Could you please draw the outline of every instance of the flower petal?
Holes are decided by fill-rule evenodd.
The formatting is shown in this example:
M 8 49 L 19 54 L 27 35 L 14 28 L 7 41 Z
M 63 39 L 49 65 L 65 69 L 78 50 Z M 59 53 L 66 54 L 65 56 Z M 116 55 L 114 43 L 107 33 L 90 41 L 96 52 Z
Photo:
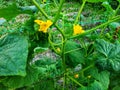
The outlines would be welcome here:
M 40 20 L 36 20 L 33 22 L 35 22 L 40 25 L 45 21 Z
M 73 26 L 73 31 L 74 29 L 73 35 L 75 35 L 83 33 L 84 31 L 80 25 L 78 24 Z

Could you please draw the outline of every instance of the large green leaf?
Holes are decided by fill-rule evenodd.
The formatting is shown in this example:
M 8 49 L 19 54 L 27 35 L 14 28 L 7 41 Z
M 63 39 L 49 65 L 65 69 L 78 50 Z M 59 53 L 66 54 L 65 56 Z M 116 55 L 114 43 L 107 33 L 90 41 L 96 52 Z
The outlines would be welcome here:
M 120 72 L 116 73 L 115 72 L 113 73 L 112 71 L 110 79 L 110 83 L 109 88 L 112 90 L 116 89 L 114 90 L 120 90 L 120 89 L 117 88 L 120 88 Z
M 0 83 L 0 90 L 8 90 L 8 88 L 7 88 Z
M 28 52 L 28 42 L 26 37 L 18 34 L 9 34 L 1 38 L 0 39 L 0 76 L 5 76 L 16 75 L 25 76 L 26 74 L 26 64 Z
M 95 68 L 92 68 L 85 72 L 91 76 L 91 80 L 94 79 L 94 82 L 93 82 L 89 84 L 87 85 L 89 86 L 79 88 L 78 90 L 108 90 L 109 82 L 110 82 L 109 79 L 109 72 L 107 71 L 98 72 L 98 69 L 94 67 Z
M 15 89 L 20 88 L 25 86 L 29 86 L 37 81 L 38 81 L 39 73 L 40 75 L 41 70 L 40 70 L 36 68 L 31 67 L 27 67 L 27 73 L 25 77 L 19 76 L 9 76 L 7 77 L 2 81 L 3 85 L 11 89 Z
M 101 84 L 104 89 L 102 90 L 107 90 L 110 82 L 109 79 L 109 72 L 107 71 L 98 72 L 98 69 L 97 68 L 93 68 L 88 71 L 91 73 L 89 73 L 91 76 L 92 77 L 96 80 L 101 83 Z
M 65 46 L 65 50 L 66 62 L 67 64 L 74 67 L 75 66 L 79 64 L 79 63 L 83 63 L 85 58 L 84 57 L 85 53 L 83 48 L 80 47 L 80 44 L 75 43 L 77 42 L 71 41 L 67 41 Z
M 33 88 L 31 87 L 34 83 L 36 84 L 32 87 L 35 89 L 36 88 L 40 88 L 38 89 L 37 90 L 41 89 L 39 90 L 47 90 L 48 87 L 46 87 L 45 83 L 48 83 L 49 84 L 49 88 L 52 87 L 50 88 L 54 87 L 54 86 L 53 82 L 49 82 L 49 80 L 47 81 L 48 80 L 44 81 L 43 80 L 42 82 L 43 78 L 47 78 L 51 77 L 53 78 L 56 74 L 57 73 L 56 68 L 55 61 L 48 59 L 50 60 L 48 60 L 44 58 L 43 60 L 43 58 L 40 60 L 35 61 L 35 63 L 33 62 L 32 61 L 30 65 L 27 65 L 26 71 L 27 73 L 25 77 L 21 76 L 8 76 L 6 79 L 6 77 L 1 79 L 1 83 L 8 88 L 13 89 L 21 88 L 25 86 L 27 86 Z
M 105 90 L 101 83 L 95 80 L 94 83 L 91 84 L 88 88 L 88 90 Z
M 102 39 L 98 39 L 97 41 L 96 39 L 95 46 L 95 47 L 97 51 L 98 56 L 97 61 L 97 63 L 101 68 L 110 70 L 119 71 L 120 69 L 120 44 L 119 43 L 113 44 Z

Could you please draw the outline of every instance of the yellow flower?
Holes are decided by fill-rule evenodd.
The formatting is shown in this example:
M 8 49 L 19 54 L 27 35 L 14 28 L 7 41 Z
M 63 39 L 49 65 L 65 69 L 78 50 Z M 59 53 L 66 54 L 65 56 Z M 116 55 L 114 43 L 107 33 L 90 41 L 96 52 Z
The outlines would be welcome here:
M 79 74 L 75 74 L 74 76 L 75 78 L 79 78 Z
M 73 35 L 75 35 L 80 34 L 85 32 L 79 24 L 75 25 L 74 24 L 73 29 L 74 30 Z
M 35 22 L 40 25 L 44 22 L 41 20 L 36 20 L 33 22 Z
M 47 22 L 45 22 L 41 20 L 35 20 L 36 23 L 40 25 L 40 27 L 39 31 L 41 31 L 45 33 L 46 33 L 48 28 L 53 24 L 50 20 L 47 20 Z

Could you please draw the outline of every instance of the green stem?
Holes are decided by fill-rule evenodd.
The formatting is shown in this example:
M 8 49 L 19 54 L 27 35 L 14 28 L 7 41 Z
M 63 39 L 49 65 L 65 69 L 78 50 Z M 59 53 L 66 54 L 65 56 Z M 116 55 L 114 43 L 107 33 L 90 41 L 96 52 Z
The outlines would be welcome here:
M 75 51 L 82 49 L 83 48 L 79 48 L 75 49 L 68 51 L 63 54 L 65 54 Z
M 62 45 L 62 41 L 61 43 L 53 43 L 51 40 L 51 43 L 55 46 L 57 46 Z
M 65 58 L 65 53 L 64 55 L 65 49 L 65 39 L 63 39 L 62 43 L 63 41 L 62 50 L 62 64 L 64 73 L 64 77 L 63 88 L 65 87 L 66 81 L 66 73 L 65 75 L 66 71 L 66 67 Z
M 60 54 L 55 48 L 51 40 L 51 33 L 49 33 L 48 40 L 52 48 L 56 54 L 60 55 Z
M 68 38 L 70 39 L 78 37 L 81 37 L 90 33 L 98 29 L 99 28 L 100 28 L 110 23 L 120 19 L 120 15 L 118 16 L 116 16 L 118 17 L 112 20 L 110 20 L 107 22 L 102 24 L 91 29 L 85 31 L 84 33 L 70 37 Z
M 54 19 L 54 22 L 52 23 L 56 23 L 58 19 L 60 13 L 62 9 L 63 4 L 65 0 L 61 0 L 59 8 Z
M 56 4 L 56 0 L 53 0 L 55 6 L 58 7 L 57 2 Z
M 51 19 L 49 17 L 39 5 L 35 0 L 32 0 L 33 2 L 43 15 L 48 19 Z
M 85 87 L 83 85 L 78 82 L 78 81 L 71 77 L 72 76 L 67 75 L 67 77 L 77 84 L 81 87 Z
M 115 9 L 114 17 L 116 15 L 120 7 L 120 2 L 116 10 Z
M 63 35 L 62 42 L 62 52 L 61 56 L 62 60 L 62 64 L 64 75 L 63 90 L 65 89 L 66 81 L 66 71 L 67 73 L 66 68 L 65 56 L 64 52 L 65 54 L 65 45 L 67 40 Z
M 94 67 L 94 64 L 92 64 L 87 67 L 79 71 L 82 72 L 83 72 L 87 70 L 92 67 Z
M 65 35 L 63 31 L 59 28 L 57 24 L 55 24 L 55 25 L 58 30 L 62 35 L 65 40 Z
M 63 67 L 64 71 L 66 71 L 66 67 L 65 60 L 65 53 L 64 55 L 65 51 L 65 42 L 63 42 L 62 53 L 62 59 Z
M 78 23 L 78 21 L 80 17 L 82 11 L 84 7 L 87 0 L 84 0 L 81 7 L 80 8 L 76 18 L 74 24 Z
M 102 29 L 100 33 L 100 36 L 102 36 L 107 26 L 106 24 Z

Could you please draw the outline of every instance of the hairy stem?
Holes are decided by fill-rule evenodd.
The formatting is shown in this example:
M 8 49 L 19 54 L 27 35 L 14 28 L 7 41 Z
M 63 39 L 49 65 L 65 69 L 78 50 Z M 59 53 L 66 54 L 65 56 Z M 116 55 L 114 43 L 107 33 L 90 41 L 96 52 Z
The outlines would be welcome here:
M 51 19 L 49 17 L 39 5 L 35 0 L 32 0 L 33 2 L 43 15 L 48 19 Z
M 84 0 L 81 7 L 80 8 L 77 16 L 75 20 L 74 24 L 78 23 L 78 21 L 80 17 L 82 11 L 84 7 L 87 0 Z
M 56 0 L 53 0 L 55 6 L 58 7 L 57 2 L 56 4 Z
M 71 77 L 71 76 L 68 75 L 66 76 L 74 82 L 81 87 L 85 87 L 83 85 L 78 82 L 78 81 Z
M 56 23 L 58 19 L 60 13 L 62 9 L 63 4 L 65 0 L 61 0 L 59 8 L 54 19 L 54 22 L 52 23 Z

